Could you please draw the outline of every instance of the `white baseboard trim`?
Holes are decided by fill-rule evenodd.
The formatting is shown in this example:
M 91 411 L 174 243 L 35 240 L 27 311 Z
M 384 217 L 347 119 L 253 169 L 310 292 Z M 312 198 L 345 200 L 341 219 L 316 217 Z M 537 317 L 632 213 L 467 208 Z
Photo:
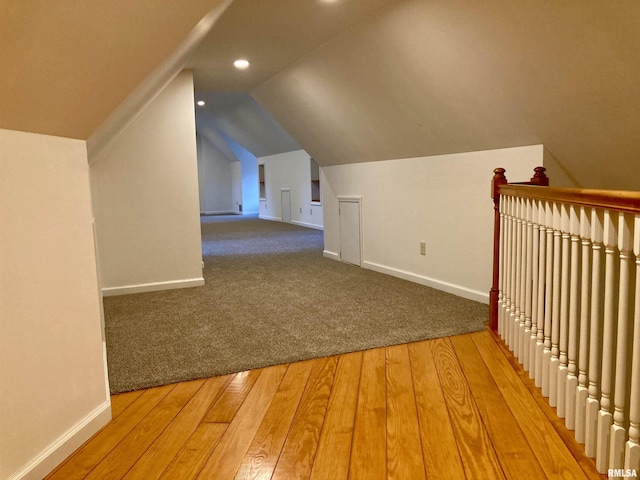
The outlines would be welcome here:
M 201 210 L 200 215 L 224 215 L 237 214 L 241 214 L 243 213 L 238 211 L 232 210 L 221 210 L 219 211 L 202 211 Z
M 102 291 L 103 296 L 113 296 L 137 293 L 184 288 L 203 286 L 205 283 L 203 276 L 198 278 L 173 281 L 157 282 L 144 284 L 121 286 L 123 287 L 115 287 L 103 288 Z
M 274 221 L 278 221 L 282 222 L 282 218 L 269 216 L 265 215 L 259 215 L 259 219 Z
M 78 448 L 107 423 L 111 420 L 111 408 L 110 399 L 108 399 L 99 406 L 67 432 L 19 470 L 11 476 L 8 480 L 38 480 L 43 478 L 54 469 L 66 458 Z
M 340 255 L 337 253 L 326 250 L 323 250 L 323 256 L 330 259 L 340 261 Z
M 489 303 L 489 294 L 477 291 L 464 287 L 439 280 L 431 278 L 414 273 L 366 261 L 363 261 L 362 267 L 417 283 L 436 289 L 444 291 L 461 297 L 487 304 Z
M 318 230 L 323 230 L 323 226 L 300 221 L 292 220 L 291 223 L 300 226 L 308 228 L 310 228 Z

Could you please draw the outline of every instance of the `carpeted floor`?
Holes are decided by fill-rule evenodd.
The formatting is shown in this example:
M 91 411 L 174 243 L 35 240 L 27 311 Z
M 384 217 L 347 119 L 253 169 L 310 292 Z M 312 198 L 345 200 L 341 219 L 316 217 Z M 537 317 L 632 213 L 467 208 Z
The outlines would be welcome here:
M 237 216 L 203 217 L 202 224 L 205 287 L 110 297 L 104 299 L 109 379 L 112 393 L 120 392 L 311 358 L 482 330 L 488 317 L 488 306 L 403 280 L 323 258 L 323 232 L 287 224 Z

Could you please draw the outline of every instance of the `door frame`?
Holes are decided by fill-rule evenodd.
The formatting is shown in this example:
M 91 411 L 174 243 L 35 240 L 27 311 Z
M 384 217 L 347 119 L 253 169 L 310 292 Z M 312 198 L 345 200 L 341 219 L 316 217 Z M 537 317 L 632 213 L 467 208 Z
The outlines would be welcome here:
M 359 238 L 360 266 L 362 268 L 364 256 L 363 237 L 363 217 L 362 200 L 362 196 L 345 196 L 341 195 L 336 197 L 338 201 L 338 207 L 340 208 L 340 202 L 357 203 L 359 206 L 358 210 L 359 216 Z M 340 228 L 340 213 L 339 211 L 338 222 L 339 229 L 340 247 L 339 258 L 342 262 L 342 244 Z
M 291 205 L 291 189 L 289 188 L 281 188 L 280 190 L 281 194 L 280 199 L 280 207 L 281 221 L 284 223 L 292 223 L 293 217 Z M 289 193 L 289 222 L 284 221 L 284 209 L 282 201 L 282 195 L 285 191 Z

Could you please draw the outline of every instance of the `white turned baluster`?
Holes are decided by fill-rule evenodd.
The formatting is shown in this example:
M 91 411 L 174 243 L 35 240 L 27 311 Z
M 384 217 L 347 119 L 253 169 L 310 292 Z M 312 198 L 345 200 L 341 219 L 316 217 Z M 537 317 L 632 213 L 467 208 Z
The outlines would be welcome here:
M 522 206 L 523 200 L 519 197 L 516 201 L 516 213 L 515 236 L 516 240 L 515 253 L 515 266 L 514 291 L 513 299 L 515 306 L 513 313 L 513 331 L 512 342 L 514 355 L 519 359 L 520 357 L 520 339 L 524 325 L 523 321 L 521 330 L 520 316 L 522 305 L 520 296 L 521 292 L 521 280 L 523 263 L 522 258 L 523 251 L 522 220 Z
M 546 243 L 547 227 L 545 221 L 545 202 L 541 201 L 538 204 L 538 219 L 540 235 L 539 241 L 538 272 L 538 287 L 537 306 L 538 328 L 535 349 L 535 385 L 540 388 L 542 387 L 542 379 L 543 373 L 542 362 L 544 347 L 544 342 L 545 328 L 544 324 L 545 310 L 545 297 L 546 263 L 547 250 Z
M 553 252 L 553 296 L 552 300 L 551 335 L 551 356 L 549 372 L 549 404 L 553 407 L 557 406 L 557 383 L 559 364 L 559 353 L 561 298 L 561 271 L 562 249 L 561 214 L 561 205 L 555 202 L 553 204 L 553 241 L 554 245 Z
M 640 215 L 635 215 L 633 249 L 635 257 L 635 298 L 633 335 L 632 354 L 630 407 L 629 410 L 629 439 L 626 444 L 624 469 L 634 469 L 640 473 L 640 380 L 640 337 Z
M 604 303 L 601 295 L 602 289 L 601 285 L 603 272 L 602 264 L 603 257 L 604 210 L 593 208 L 591 216 L 592 264 L 591 285 L 589 356 L 588 379 L 589 383 L 585 425 L 585 454 L 592 458 L 596 456 L 597 446 L 597 431 L 598 415 L 600 408 L 600 387 L 602 352 L 602 334 L 604 310 Z
M 617 238 L 617 227 L 614 216 L 607 210 L 604 215 L 605 274 L 604 295 L 604 314 L 602 358 L 600 410 L 598 414 L 596 466 L 599 473 L 606 473 L 609 457 L 610 432 L 613 421 L 611 410 L 611 397 L 613 384 L 612 377 L 612 371 L 614 367 L 615 333 L 616 307 L 617 295 L 616 274 L 618 258 L 616 254 Z
M 627 434 L 625 424 L 627 417 L 626 407 L 627 379 L 627 357 L 628 333 L 631 319 L 629 313 L 629 294 L 632 247 L 632 234 L 633 226 L 631 216 L 620 213 L 618 217 L 618 245 L 620 261 L 620 269 L 618 295 L 617 338 L 615 354 L 615 376 L 613 424 L 611 428 L 611 439 L 610 443 L 608 468 L 621 469 L 624 464 L 624 451 Z
M 579 217 L 580 209 L 576 206 L 571 206 L 569 210 L 569 231 L 571 236 L 570 255 L 571 259 L 570 266 L 570 290 L 569 313 L 569 331 L 567 353 L 568 364 L 567 371 L 565 401 L 565 424 L 568 429 L 575 430 L 575 412 L 577 385 L 578 387 L 577 367 L 576 363 L 579 345 L 578 341 L 579 329 L 580 301 L 580 288 L 579 284 L 580 278 L 580 230 Z
M 529 351 L 531 332 L 532 285 L 533 255 L 532 249 L 533 241 L 532 202 L 530 199 L 525 199 L 525 217 L 526 223 L 523 221 L 523 230 L 525 234 L 525 250 L 524 261 L 525 265 L 523 279 L 523 287 L 524 307 L 521 316 L 524 320 L 524 329 L 522 338 L 521 353 L 521 362 L 525 371 L 529 371 Z
M 512 197 L 506 195 L 505 200 L 505 246 L 506 244 L 505 252 L 506 258 L 505 273 L 503 310 L 502 316 L 503 320 L 503 338 L 508 347 L 510 344 L 510 323 L 511 301 L 511 280 L 513 271 L 512 252 Z
M 552 339 L 553 281 L 553 269 L 554 253 L 553 206 L 552 202 L 546 202 L 545 209 L 546 239 L 545 290 L 544 321 L 544 344 L 542 364 L 542 395 L 548 397 L 550 394 L 550 383 Z
M 529 375 L 531 379 L 536 379 L 536 346 L 538 331 L 538 299 L 539 277 L 540 234 L 539 215 L 539 201 L 533 200 L 531 204 L 532 234 L 532 265 L 531 288 L 531 328 L 528 347 L 529 353 L 528 361 L 529 369 Z
M 505 252 L 506 247 L 505 242 L 505 235 L 506 223 L 504 211 L 506 198 L 501 195 L 499 206 L 500 206 L 499 215 L 500 232 L 499 245 L 499 266 L 498 289 L 498 335 L 504 339 L 502 308 L 504 300 L 504 287 L 505 265 L 506 261 Z
M 565 405 L 566 383 L 568 371 L 568 355 L 569 306 L 570 294 L 569 284 L 570 272 L 570 244 L 569 221 L 569 206 L 564 203 L 561 207 L 562 252 L 561 257 L 561 275 L 560 298 L 560 326 L 559 349 L 559 360 L 557 382 L 557 415 L 561 418 L 565 418 Z
M 578 375 L 578 385 L 576 393 L 575 412 L 575 438 L 580 443 L 585 443 L 586 402 L 588 395 L 588 376 L 587 378 L 589 355 L 589 327 L 590 304 L 591 248 L 590 236 L 591 230 L 591 219 L 589 210 L 584 207 L 580 207 L 580 230 L 582 251 L 581 256 L 581 292 L 580 313 Z
M 515 288 L 517 276 L 516 248 L 517 242 L 516 233 L 517 219 L 516 215 L 517 209 L 517 198 L 512 197 L 511 202 L 511 221 L 510 230 L 511 242 L 510 254 L 511 258 L 510 279 L 510 303 L 507 321 L 508 325 L 508 344 L 512 352 L 514 349 L 514 323 L 516 303 L 516 288 Z

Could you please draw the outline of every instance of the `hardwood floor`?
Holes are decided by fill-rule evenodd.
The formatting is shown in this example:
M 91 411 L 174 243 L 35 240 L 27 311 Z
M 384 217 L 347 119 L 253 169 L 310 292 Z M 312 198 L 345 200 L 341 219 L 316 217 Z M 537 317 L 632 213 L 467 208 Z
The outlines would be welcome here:
M 113 420 L 48 476 L 51 480 L 88 479 L 337 479 L 487 479 L 602 478 L 555 414 L 503 346 L 496 343 L 490 332 L 483 332 L 376 349 L 120 394 L 112 397 Z

